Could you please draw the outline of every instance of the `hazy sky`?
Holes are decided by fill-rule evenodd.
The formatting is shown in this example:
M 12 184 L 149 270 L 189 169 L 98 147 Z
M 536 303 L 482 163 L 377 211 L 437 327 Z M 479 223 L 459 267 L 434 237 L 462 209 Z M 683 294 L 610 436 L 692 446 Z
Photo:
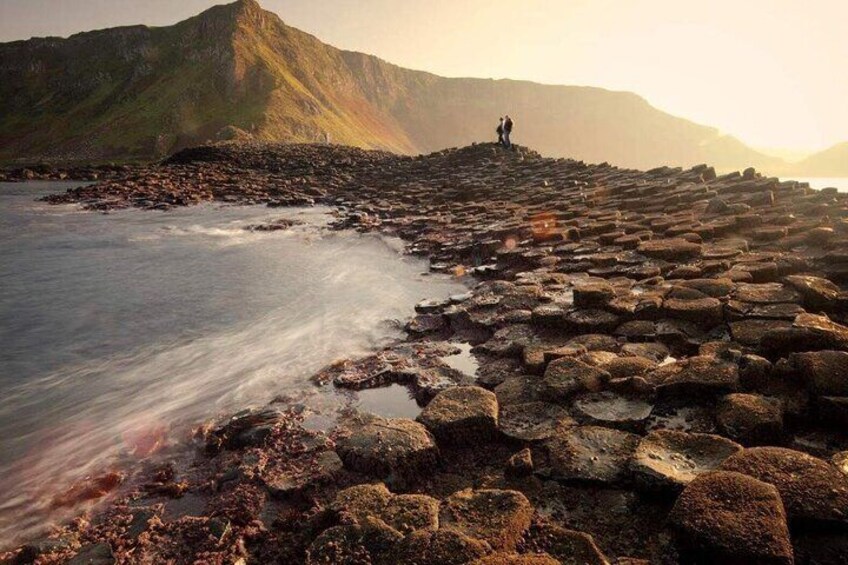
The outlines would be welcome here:
M 661 109 L 723 130 L 756 147 L 811 152 L 848 139 L 848 0 L 267 0 L 259 0 L 264 7 L 279 14 L 286 22 L 339 47 L 371 53 L 396 64 L 446 75 L 526 79 L 547 83 L 591 85 L 637 92 Z M 0 0 L 0 41 L 47 35 L 68 35 L 78 31 L 135 23 L 167 26 L 221 1 L 205 0 Z

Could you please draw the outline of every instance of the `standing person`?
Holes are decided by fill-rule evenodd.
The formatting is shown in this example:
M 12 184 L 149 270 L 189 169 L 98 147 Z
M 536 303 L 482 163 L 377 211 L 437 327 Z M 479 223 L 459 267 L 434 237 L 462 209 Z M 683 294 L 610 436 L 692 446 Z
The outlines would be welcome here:
M 511 146 L 510 136 L 513 128 L 513 121 L 509 115 L 506 115 L 503 127 L 504 131 L 503 138 L 504 146 L 509 149 Z
M 504 119 L 502 116 L 499 120 L 499 124 L 497 127 L 496 132 L 498 135 L 498 139 L 497 143 L 500 145 L 504 145 Z

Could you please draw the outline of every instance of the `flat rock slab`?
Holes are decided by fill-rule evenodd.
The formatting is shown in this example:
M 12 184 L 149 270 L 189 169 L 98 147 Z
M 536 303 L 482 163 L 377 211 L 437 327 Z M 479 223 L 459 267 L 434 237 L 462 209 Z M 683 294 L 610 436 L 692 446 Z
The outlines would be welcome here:
M 791 521 L 816 526 L 837 527 L 843 529 L 848 528 L 848 478 L 832 465 L 825 461 L 801 452 L 779 447 L 758 447 L 745 450 L 727 459 L 721 466 L 722 470 L 738 472 L 748 475 L 775 486 L 779 492 Z
M 496 395 L 492 392 L 477 386 L 462 386 L 448 389 L 439 393 L 425 408 L 417 418 L 440 441 L 456 445 L 468 445 L 491 439 L 496 436 L 498 421 L 498 403 Z
M 403 481 L 417 478 L 420 474 L 429 472 L 435 467 L 438 457 L 438 450 L 434 438 L 422 424 L 406 419 L 388 419 L 367 415 L 350 419 L 343 424 L 337 444 L 337 451 L 346 468 L 382 478 L 390 477 Z
M 576 394 L 580 392 L 601 390 L 610 379 L 609 373 L 576 359 L 569 357 L 564 357 L 550 362 L 542 380 L 542 395 L 554 402 L 567 400 Z
M 661 239 L 645 241 L 639 244 L 637 249 L 640 254 L 653 259 L 660 259 L 668 261 L 692 259 L 700 256 L 702 252 L 702 247 L 700 244 L 691 242 L 681 238 L 673 238 L 669 239 Z
M 792 303 L 800 302 L 801 297 L 793 288 L 785 286 L 781 283 L 768 283 L 760 284 L 740 283 L 732 294 L 733 298 L 738 301 L 759 304 Z
M 784 414 L 782 402 L 778 399 L 753 394 L 733 393 L 722 398 L 717 406 L 716 419 L 720 431 L 725 435 L 747 446 L 762 445 L 772 445 L 780 442 L 783 432 L 783 418 Z
M 641 440 L 635 452 L 631 467 L 635 479 L 641 487 L 651 491 L 662 490 L 677 493 L 698 476 L 704 473 L 716 470 L 726 458 L 742 450 L 741 445 L 717 435 L 665 430 L 659 430 L 650 433 Z
M 643 428 L 653 409 L 653 405 L 643 400 L 623 396 L 610 392 L 602 392 L 582 395 L 575 399 L 572 406 L 576 417 L 583 423 L 617 428 L 632 431 L 636 431 Z
M 700 394 L 709 395 L 716 395 L 735 391 L 739 385 L 739 375 L 738 366 L 734 363 L 727 362 L 714 356 L 696 356 L 660 367 L 644 377 L 654 387 L 661 397 L 691 398 Z
M 762 338 L 759 345 L 763 355 L 770 358 L 785 357 L 788 353 L 830 350 L 841 351 L 848 351 L 848 327 L 835 322 L 825 315 L 801 314 L 795 318 L 790 327 L 786 327 L 767 332 Z
M 439 501 L 426 495 L 408 494 L 394 495 L 381 483 L 354 486 L 340 491 L 330 506 L 330 510 L 336 514 L 344 522 L 358 524 L 370 517 L 378 518 L 391 527 L 405 535 L 414 531 L 427 528 L 438 528 Z
M 516 491 L 507 490 L 485 489 L 477 490 L 467 489 L 455 493 L 443 501 L 440 510 L 440 523 L 442 528 L 455 529 L 470 537 L 487 543 L 493 548 L 500 550 L 513 551 L 530 525 L 534 509 L 524 495 Z
M 691 482 L 678 498 L 669 516 L 669 521 L 683 562 L 712 563 L 747 563 L 792 565 L 794 561 L 785 512 L 779 493 L 773 486 L 743 474 L 717 471 L 700 476 Z
M 496 553 L 473 561 L 468 565 L 559 565 L 562 562 L 547 554 L 528 554 L 500 553 Z
M 707 297 L 696 299 L 686 299 L 670 298 L 663 301 L 662 307 L 664 314 L 670 318 L 683 320 L 695 323 L 705 328 L 711 328 L 724 322 L 724 311 L 722 302 L 715 298 Z
M 608 428 L 593 426 L 578 426 L 563 430 L 544 444 L 549 456 L 549 467 L 542 472 L 554 479 L 568 481 L 581 481 L 605 483 L 612 483 L 620 481 L 627 477 L 629 462 L 639 442 L 639 435 Z
M 501 409 L 499 420 L 499 428 L 502 434 L 511 439 L 526 442 L 534 442 L 543 441 L 555 435 L 558 429 L 577 425 L 566 409 L 558 405 L 544 402 L 531 402 L 506 406 Z
M 848 352 L 838 351 L 820 351 L 816 352 L 800 353 L 791 355 L 789 359 L 790 364 L 800 375 L 808 389 L 817 396 L 848 396 Z

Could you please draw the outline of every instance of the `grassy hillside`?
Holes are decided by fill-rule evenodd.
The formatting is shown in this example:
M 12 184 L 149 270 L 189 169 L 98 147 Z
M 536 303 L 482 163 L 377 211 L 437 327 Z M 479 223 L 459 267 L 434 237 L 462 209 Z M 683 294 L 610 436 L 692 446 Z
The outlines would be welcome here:
M 241 0 L 233 4 L 218 6 L 188 20 L 167 28 L 128 27 L 79 34 L 66 39 L 51 38 L 0 44 L 0 161 L 139 159 L 155 159 L 182 147 L 223 137 L 300 142 L 319 141 L 328 132 L 334 142 L 406 153 L 425 152 L 492 138 L 497 117 L 507 112 L 516 118 L 515 139 L 546 154 L 646 168 L 659 164 L 690 165 L 708 161 L 722 170 L 752 165 L 767 169 L 779 163 L 710 128 L 659 112 L 637 95 L 594 88 L 542 85 L 528 82 L 445 78 L 392 65 L 372 56 L 339 50 L 289 26 L 251 0 Z
M 842 177 L 848 177 L 848 141 L 834 146 L 824 151 L 813 155 L 793 166 L 792 173 L 801 176 Z

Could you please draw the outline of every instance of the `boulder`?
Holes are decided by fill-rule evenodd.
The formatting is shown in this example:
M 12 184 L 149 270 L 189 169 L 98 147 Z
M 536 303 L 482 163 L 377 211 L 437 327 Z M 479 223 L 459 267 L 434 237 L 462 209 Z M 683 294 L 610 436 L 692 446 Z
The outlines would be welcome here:
M 628 357 L 619 357 L 601 365 L 599 368 L 608 372 L 612 379 L 627 378 L 641 376 L 649 372 L 657 367 L 658 363 L 654 360 L 638 356 L 630 356 Z
M 457 530 L 446 528 L 435 530 L 418 530 L 408 535 L 396 544 L 389 563 L 416 565 L 463 565 L 492 552 L 492 548 L 484 541 L 474 539 Z
M 382 483 L 352 486 L 339 492 L 330 506 L 330 510 L 340 517 L 343 522 L 357 524 L 364 523 L 367 518 L 377 518 L 404 535 L 416 530 L 428 528 L 438 528 L 439 501 L 426 495 L 409 494 L 397 495 L 390 492 Z
M 768 331 L 760 341 L 760 348 L 765 357 L 776 358 L 794 352 L 818 351 L 829 350 L 848 351 L 848 328 L 833 321 L 825 315 L 801 314 L 796 317 L 791 326 Z
M 658 430 L 650 433 L 640 440 L 631 463 L 631 469 L 638 485 L 649 491 L 666 491 L 676 494 L 699 475 L 716 470 L 725 459 L 741 450 L 743 446 L 717 435 L 667 430 Z
M 530 525 L 533 512 L 533 508 L 525 496 L 519 492 L 508 490 L 485 489 L 477 490 L 467 489 L 455 493 L 441 502 L 440 519 L 441 528 L 448 528 L 456 530 L 472 538 L 485 542 L 497 550 L 514 551 L 517 545 Z
M 722 470 L 739 472 L 775 486 L 779 492 L 790 520 L 794 523 L 809 525 L 815 527 L 837 527 L 841 529 L 848 527 L 848 478 L 829 463 L 805 453 L 778 447 L 757 447 L 744 450 L 725 460 L 721 466 Z
M 840 300 L 841 289 L 830 280 L 819 277 L 807 275 L 790 275 L 783 279 L 785 283 L 796 291 L 801 295 L 803 304 L 807 309 L 815 311 L 833 312 L 841 309 L 845 306 L 845 302 Z
M 718 299 L 707 297 L 698 299 L 688 299 L 688 300 L 672 298 L 664 300 L 662 307 L 665 315 L 673 319 L 678 319 L 692 322 L 706 328 L 711 328 L 723 322 L 723 305 Z
M 592 536 L 586 533 L 567 529 L 554 524 L 545 523 L 532 526 L 525 538 L 522 549 L 529 553 L 550 555 L 556 559 L 558 563 L 569 565 L 606 565 L 610 562 L 597 546 Z
M 546 370 L 542 382 L 542 394 L 547 398 L 553 401 L 563 401 L 580 392 L 587 391 L 600 391 L 609 381 L 611 376 L 607 372 L 570 357 L 565 357 L 551 361 Z
M 628 464 L 639 442 L 639 435 L 608 428 L 593 426 L 578 426 L 563 430 L 555 436 L 546 441 L 544 445 L 549 457 L 548 468 L 542 472 L 554 479 L 568 481 L 583 481 L 605 483 L 619 482 L 628 476 Z
M 409 419 L 388 419 L 367 415 L 351 419 L 343 424 L 337 444 L 337 451 L 346 468 L 381 478 L 390 478 L 403 482 L 416 479 L 422 474 L 428 473 L 435 467 L 438 457 L 438 450 L 434 438 L 423 425 Z
M 544 402 L 531 402 L 502 407 L 499 419 L 499 430 L 509 439 L 525 442 L 534 442 L 543 441 L 553 436 L 559 428 L 569 427 L 576 424 L 566 409 L 558 405 Z
M 669 516 L 669 521 L 682 562 L 690 563 L 747 563 L 791 565 L 794 561 L 785 512 L 780 496 L 773 486 L 742 474 L 719 471 L 705 474 L 695 479 L 686 487 L 678 498 Z
M 734 393 L 722 398 L 717 406 L 716 419 L 720 431 L 725 435 L 747 446 L 764 445 L 772 445 L 781 442 L 783 431 L 783 420 L 784 414 L 782 403 L 779 399 L 752 394 Z
M 525 448 L 510 457 L 507 462 L 505 469 L 505 476 L 514 478 L 525 477 L 531 475 L 534 469 L 534 466 L 531 449 Z
M 493 438 L 497 432 L 498 416 L 498 401 L 494 393 L 480 387 L 472 386 L 459 386 L 442 391 L 428 404 L 418 417 L 418 421 L 426 426 L 440 442 L 457 445 L 470 445 Z
M 397 543 L 403 539 L 403 535 L 376 518 L 366 518 L 362 524 L 343 525 L 330 528 L 321 533 L 312 543 L 307 552 L 306 565 L 318 565 L 366 563 L 376 563 L 387 559 Z
M 789 357 L 789 363 L 798 373 L 809 391 L 818 396 L 848 396 L 848 352 L 840 351 L 819 351 L 793 354 Z

